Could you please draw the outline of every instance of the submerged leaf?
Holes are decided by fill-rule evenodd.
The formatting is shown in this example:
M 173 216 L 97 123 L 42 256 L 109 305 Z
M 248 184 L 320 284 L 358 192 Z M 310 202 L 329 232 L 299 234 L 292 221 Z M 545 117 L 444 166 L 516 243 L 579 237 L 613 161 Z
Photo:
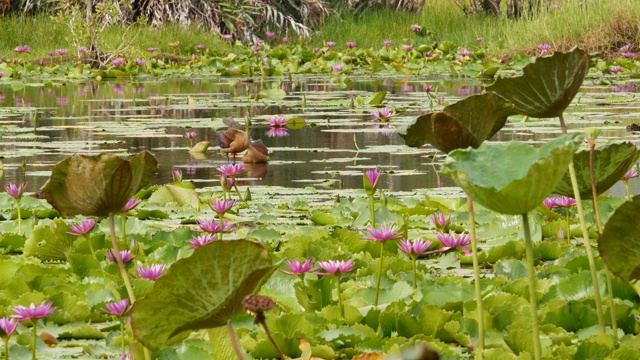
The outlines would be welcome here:
M 513 103 L 514 108 L 521 114 L 532 117 L 541 118 L 559 117 L 571 102 L 577 93 L 583 81 L 589 66 L 588 54 L 583 50 L 576 48 L 569 53 L 555 52 L 551 57 L 542 57 L 524 67 L 522 76 L 507 78 L 500 78 L 487 88 L 488 91 L 494 91 Z
M 421 147 L 426 141 L 437 149 L 447 153 L 456 149 L 471 147 L 476 148 L 486 140 L 490 138 L 501 129 L 510 115 L 515 113 L 511 105 L 502 97 L 494 93 L 490 92 L 484 94 L 470 96 L 437 112 L 420 116 L 399 133 L 404 138 L 406 145 L 413 147 Z
M 579 134 L 569 134 L 554 139 L 539 149 L 535 149 L 519 142 L 512 142 L 488 145 L 484 145 L 477 149 L 456 150 L 449 154 L 442 168 L 444 173 L 453 178 L 457 185 L 467 192 L 475 201 L 490 209 L 501 213 L 514 215 L 527 213 L 535 208 L 550 194 L 566 171 L 569 163 L 575 150 L 582 139 Z
M 617 276 L 628 282 L 635 281 L 640 279 L 640 225 L 638 221 L 638 214 L 640 214 L 640 195 L 636 195 L 631 200 L 618 207 L 605 226 L 603 233 L 598 242 L 598 247 L 600 254 L 609 270 Z
M 596 186 L 596 191 L 598 195 L 603 193 L 610 188 L 621 179 L 624 175 L 637 161 L 640 156 L 640 152 L 635 145 L 629 142 L 613 144 L 597 148 L 594 155 L 594 171 Z M 580 196 L 584 199 L 592 199 L 589 159 L 591 153 L 587 150 L 575 153 L 573 159 Z M 554 193 L 567 196 L 574 196 L 570 178 L 567 172 L 554 191 Z
M 119 212 L 126 203 L 143 187 L 152 179 L 157 170 L 157 160 L 149 152 L 143 151 L 130 159 L 124 160 L 112 154 L 101 154 L 96 156 L 74 155 L 64 160 L 53 167 L 51 177 L 42 190 L 47 201 L 64 216 L 70 216 L 80 214 L 88 216 L 107 216 L 111 213 Z
M 159 349 L 172 337 L 184 331 L 218 327 L 226 324 L 227 320 L 232 319 L 245 311 L 241 303 L 244 297 L 257 291 L 275 269 L 268 252 L 262 245 L 245 240 L 217 241 L 196 249 L 192 256 L 176 261 L 164 276 L 160 277 L 155 283 L 154 288 L 143 298 L 136 302 L 131 314 L 132 325 L 136 338 L 146 346 L 155 350 Z

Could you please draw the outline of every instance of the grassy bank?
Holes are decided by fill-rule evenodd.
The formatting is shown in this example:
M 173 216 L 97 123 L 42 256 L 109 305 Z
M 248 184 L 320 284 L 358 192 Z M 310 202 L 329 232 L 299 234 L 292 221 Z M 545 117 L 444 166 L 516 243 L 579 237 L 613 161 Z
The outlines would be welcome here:
M 424 10 L 421 14 L 410 14 L 387 11 L 378 11 L 355 17 L 348 14 L 333 17 L 328 21 L 314 40 L 315 44 L 327 38 L 339 44 L 348 41 L 354 41 L 363 47 L 381 47 L 383 40 L 392 40 L 395 44 L 410 43 L 427 43 L 449 41 L 469 47 L 477 47 L 476 39 L 482 36 L 481 46 L 485 48 L 489 56 L 508 57 L 518 52 L 534 52 L 538 44 L 546 43 L 552 45 L 552 49 L 566 49 L 578 45 L 592 52 L 598 51 L 605 53 L 616 51 L 626 43 L 640 43 L 640 2 L 631 0 L 608 1 L 604 0 L 589 0 L 587 5 L 580 5 L 577 1 L 571 0 L 561 1 L 560 7 L 538 15 L 535 19 L 512 20 L 504 16 L 487 16 L 483 14 L 464 15 L 452 1 L 440 0 L 427 0 Z M 427 32 L 426 37 L 416 37 L 410 29 L 411 24 L 420 24 Z
M 535 52 L 537 44 L 548 43 L 555 50 L 567 49 L 577 44 L 591 52 L 613 53 L 623 44 L 640 42 L 640 2 L 632 0 L 607 1 L 603 0 L 589 0 L 586 5 L 580 5 L 574 0 L 565 0 L 560 7 L 538 15 L 534 20 L 511 20 L 504 16 L 487 16 L 483 14 L 464 15 L 452 1 L 440 0 L 427 0 L 424 10 L 421 14 L 387 11 L 375 11 L 356 16 L 349 14 L 333 14 L 313 38 L 301 40 L 311 46 L 320 46 L 326 41 L 333 41 L 342 46 L 348 41 L 355 41 L 360 48 L 381 48 L 383 40 L 392 40 L 395 45 L 410 44 L 414 45 L 439 43 L 445 41 L 450 41 L 463 47 L 484 48 L 489 57 L 508 58 L 518 52 Z M 216 53 L 225 54 L 230 50 L 229 44 L 220 40 L 217 35 L 194 27 L 186 28 L 167 26 L 157 29 L 142 26 L 133 28 L 123 37 L 125 29 L 121 27 L 110 28 L 103 32 L 101 50 L 109 52 L 117 50 L 124 38 L 133 40 L 130 46 L 122 51 L 122 55 L 134 58 L 140 56 L 150 47 L 157 48 L 160 53 L 189 57 L 192 53 L 197 53 L 196 44 L 203 44 Z M 17 46 L 26 44 L 32 47 L 32 51 L 28 58 L 35 59 L 47 56 L 47 52 L 60 48 L 74 49 L 74 45 L 85 45 L 82 40 L 74 39 L 66 25 L 52 20 L 47 14 L 27 17 L 11 16 L 0 20 L 0 56 L 7 58 L 17 54 L 12 50 Z M 420 24 L 425 31 L 425 36 L 418 36 L 409 29 L 412 24 Z M 479 36 L 483 39 L 480 44 L 476 40 Z

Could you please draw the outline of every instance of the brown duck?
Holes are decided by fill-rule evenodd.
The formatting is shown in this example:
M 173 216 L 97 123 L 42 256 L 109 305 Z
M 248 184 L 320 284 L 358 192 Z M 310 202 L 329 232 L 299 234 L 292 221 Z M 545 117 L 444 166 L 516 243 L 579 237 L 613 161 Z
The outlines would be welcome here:
M 242 157 L 242 161 L 246 163 L 265 163 L 269 160 L 268 155 L 268 149 L 261 140 L 252 140 L 247 132 L 242 129 L 242 125 L 236 121 L 230 118 L 224 118 L 223 123 L 228 126 L 228 129 L 219 131 L 217 133 L 218 144 L 222 152 L 232 156 L 234 160 L 239 153 L 246 151 L 245 155 Z

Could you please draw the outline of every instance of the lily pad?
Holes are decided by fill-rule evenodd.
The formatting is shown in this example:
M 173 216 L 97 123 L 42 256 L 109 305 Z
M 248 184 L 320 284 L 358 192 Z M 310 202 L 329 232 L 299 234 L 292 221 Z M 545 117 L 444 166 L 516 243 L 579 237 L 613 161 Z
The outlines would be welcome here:
M 184 331 L 218 327 L 226 324 L 227 321 L 245 312 L 241 302 L 244 297 L 257 291 L 276 268 L 272 264 L 268 251 L 260 244 L 245 240 L 217 241 L 196 249 L 191 257 L 176 261 L 167 273 L 156 281 L 153 289 L 143 298 L 136 302 L 131 314 L 132 325 L 136 338 L 149 348 L 158 350 L 172 337 Z
M 508 101 L 495 93 L 490 92 L 485 94 L 470 96 L 454 104 L 447 106 L 441 111 L 420 116 L 415 121 L 399 132 L 400 136 L 405 140 L 406 145 L 413 147 L 419 147 L 428 142 L 439 150 L 447 153 L 456 149 L 471 147 L 476 148 L 486 140 L 490 138 L 503 127 L 509 115 L 514 114 L 514 110 Z
M 126 203 L 143 187 L 152 179 L 157 170 L 157 160 L 149 152 L 143 151 L 130 159 L 124 160 L 112 154 L 104 153 L 96 156 L 74 155 L 64 160 L 53 167 L 51 177 L 42 190 L 47 201 L 64 216 L 70 216 L 80 214 L 88 216 L 107 216 L 111 213 L 119 212 Z
M 606 266 L 612 273 L 626 281 L 635 281 L 640 279 L 640 228 L 638 225 L 638 215 L 640 212 L 640 195 L 636 195 L 631 200 L 618 207 L 605 226 L 603 233 L 598 242 L 598 247 L 600 254 L 604 261 Z
M 561 115 L 577 93 L 588 70 L 589 64 L 587 53 L 583 50 L 577 48 L 567 53 L 555 52 L 551 57 L 542 57 L 524 67 L 522 75 L 518 77 L 504 78 L 498 78 L 492 86 L 487 87 L 487 91 L 494 91 L 513 103 L 514 108 L 521 114 L 532 117 L 541 118 L 557 117 Z
M 635 145 L 629 142 L 613 144 L 602 147 L 595 150 L 594 163 L 594 170 L 596 185 L 596 191 L 598 195 L 603 193 L 610 188 L 621 179 L 624 175 L 637 161 L 640 156 L 640 152 Z M 590 151 L 577 151 L 573 158 L 580 195 L 582 199 L 591 199 L 592 197 L 589 161 Z M 567 172 L 554 191 L 554 193 L 567 196 L 574 196 L 570 178 Z
M 174 202 L 181 206 L 189 206 L 198 210 L 200 210 L 200 201 L 195 189 L 185 187 L 171 184 L 160 186 L 150 197 L 148 202 L 159 204 L 165 206 L 169 203 Z
M 566 171 L 575 150 L 582 139 L 579 134 L 569 134 L 554 139 L 537 150 L 519 142 L 512 142 L 482 146 L 478 149 L 455 150 L 448 155 L 442 168 L 444 173 L 449 176 L 476 201 L 487 208 L 501 213 L 514 215 L 527 213 L 532 210 L 538 205 L 550 194 Z

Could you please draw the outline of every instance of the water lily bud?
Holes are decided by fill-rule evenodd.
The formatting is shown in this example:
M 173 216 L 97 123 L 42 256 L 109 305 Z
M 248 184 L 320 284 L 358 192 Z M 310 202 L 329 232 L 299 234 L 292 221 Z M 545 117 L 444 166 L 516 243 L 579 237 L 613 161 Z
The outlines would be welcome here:
M 585 129 L 585 132 L 587 136 L 591 141 L 595 141 L 599 135 L 601 131 L 601 128 L 590 127 Z

